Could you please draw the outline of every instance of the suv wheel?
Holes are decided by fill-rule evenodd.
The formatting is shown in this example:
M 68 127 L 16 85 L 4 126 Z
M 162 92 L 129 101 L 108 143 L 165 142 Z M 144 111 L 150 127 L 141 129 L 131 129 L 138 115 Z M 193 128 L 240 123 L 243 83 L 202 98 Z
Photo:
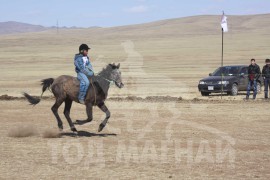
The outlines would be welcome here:
M 201 92 L 201 95 L 204 96 L 209 96 L 211 94 L 208 92 Z
M 232 86 L 230 94 L 233 96 L 237 96 L 238 92 L 238 85 L 234 83 Z

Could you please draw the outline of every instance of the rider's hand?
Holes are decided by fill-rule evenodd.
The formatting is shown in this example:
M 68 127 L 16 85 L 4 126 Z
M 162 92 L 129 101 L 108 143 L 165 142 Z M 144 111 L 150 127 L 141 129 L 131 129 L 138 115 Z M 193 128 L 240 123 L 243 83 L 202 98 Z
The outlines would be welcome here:
M 89 67 L 87 66 L 85 67 L 93 73 L 94 76 L 95 74 L 95 72 L 93 71 L 94 70 Z

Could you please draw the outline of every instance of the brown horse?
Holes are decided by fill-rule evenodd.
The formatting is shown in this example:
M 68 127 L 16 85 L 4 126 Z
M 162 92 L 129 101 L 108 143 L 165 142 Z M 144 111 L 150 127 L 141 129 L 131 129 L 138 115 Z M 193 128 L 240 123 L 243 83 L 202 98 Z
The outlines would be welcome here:
M 92 121 L 92 112 L 93 106 L 98 106 L 105 114 L 106 112 L 106 117 L 99 127 L 98 131 L 101 132 L 106 125 L 110 116 L 110 112 L 104 103 L 108 95 L 108 91 L 111 83 L 113 82 L 118 88 L 123 88 L 124 84 L 122 82 L 121 73 L 119 69 L 121 64 L 116 65 L 114 64 L 109 64 L 98 74 L 89 79 L 90 83 L 85 100 L 86 110 L 88 118 L 83 121 L 77 121 L 77 123 L 82 124 Z M 55 116 L 57 120 L 58 126 L 60 130 L 63 130 L 63 124 L 60 118 L 58 113 L 58 109 L 64 101 L 65 103 L 64 114 L 68 122 L 70 127 L 73 132 L 77 132 L 77 131 L 70 117 L 70 111 L 73 101 L 79 103 L 78 99 L 79 87 L 79 81 L 77 78 L 70 76 L 64 75 L 55 79 L 51 78 L 45 79 L 41 81 L 42 89 L 42 95 L 47 89 L 51 90 L 55 97 L 56 101 L 51 109 Z M 24 95 L 30 103 L 31 105 L 35 105 L 39 103 L 41 99 L 33 97 L 26 93 Z

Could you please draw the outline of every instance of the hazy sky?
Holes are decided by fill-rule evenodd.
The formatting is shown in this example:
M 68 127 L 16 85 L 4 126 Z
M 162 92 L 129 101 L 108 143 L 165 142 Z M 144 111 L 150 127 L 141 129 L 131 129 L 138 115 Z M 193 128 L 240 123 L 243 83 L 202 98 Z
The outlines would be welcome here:
M 9 21 L 16 21 L 42 25 L 47 26 L 55 26 L 58 18 L 60 26 L 78 26 L 82 27 L 99 26 L 106 27 L 141 23 L 164 19 L 174 18 L 197 15 L 210 14 L 221 14 L 222 10 L 227 14 L 241 15 L 246 14 L 253 14 L 270 13 L 270 0 L 40 0 L 0 0 L 0 22 Z

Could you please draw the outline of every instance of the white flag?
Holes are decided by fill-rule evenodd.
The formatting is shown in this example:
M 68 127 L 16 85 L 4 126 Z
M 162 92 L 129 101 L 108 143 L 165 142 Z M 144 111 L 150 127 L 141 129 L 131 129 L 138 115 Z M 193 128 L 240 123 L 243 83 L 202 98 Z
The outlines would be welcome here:
M 223 30 L 223 32 L 228 32 L 227 18 L 224 13 L 223 11 L 223 13 L 221 22 L 221 26 Z

